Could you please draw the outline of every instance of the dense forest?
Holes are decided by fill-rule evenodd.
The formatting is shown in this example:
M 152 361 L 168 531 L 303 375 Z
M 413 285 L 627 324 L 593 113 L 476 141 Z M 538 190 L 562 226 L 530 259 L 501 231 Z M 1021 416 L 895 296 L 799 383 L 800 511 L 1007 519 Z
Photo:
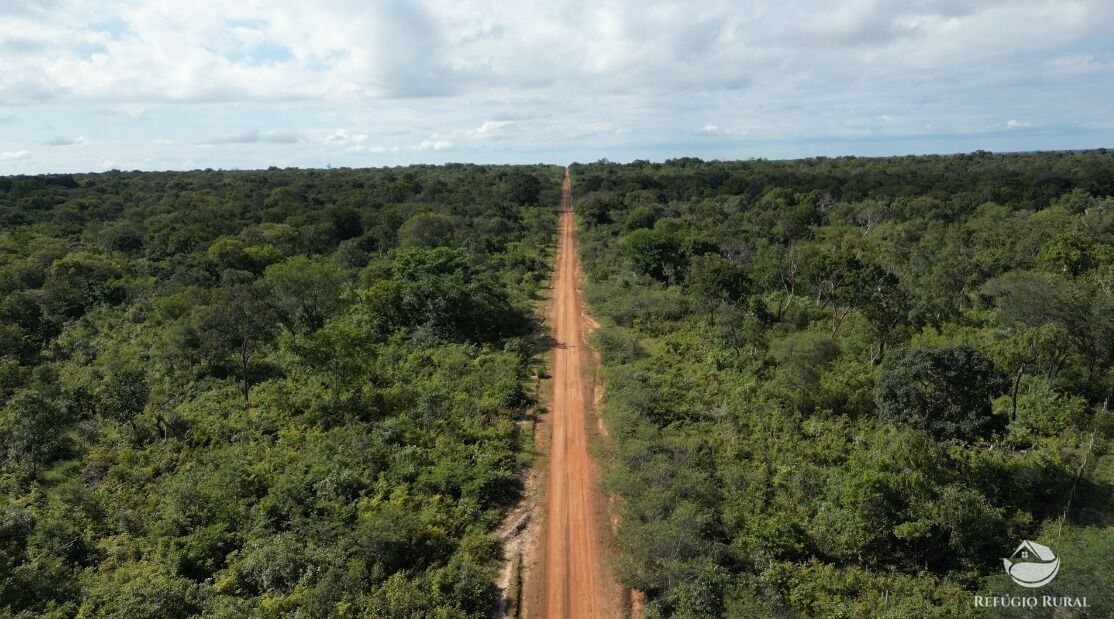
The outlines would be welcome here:
M 546 346 L 540 308 L 552 267 L 561 173 L 557 167 L 448 165 L 366 170 L 279 170 L 0 177 L 0 615 L 19 617 L 484 617 L 497 597 L 495 575 L 502 551 L 492 532 L 522 494 Z M 646 617 L 977 617 L 1003 612 L 974 607 L 973 594 L 1022 594 L 1002 571 L 1002 562 L 1024 538 L 1050 545 L 1064 562 L 1060 574 L 1040 595 L 1087 596 L 1095 617 L 1114 609 L 1114 413 L 1114 154 L 1084 153 L 705 162 L 572 165 L 587 299 L 601 326 L 592 336 L 602 362 L 605 490 L 616 498 L 615 567 L 623 585 L 642 593 Z
M 545 342 L 536 307 L 550 275 L 560 178 L 558 168 L 455 166 L 371 170 L 125 173 L 0 177 L 0 616 L 159 619 L 182 617 L 483 617 L 496 597 L 494 574 L 501 550 L 491 531 L 520 494 L 534 400 L 535 351 Z
M 1114 372 L 1114 154 L 1065 153 L 725 162 L 682 160 L 572 166 L 589 305 L 602 326 L 594 336 L 604 366 L 607 488 L 618 498 L 617 569 L 624 585 L 643 592 L 647 617 L 966 617 L 1017 613 L 976 608 L 972 594 L 1027 595 L 1003 573 L 1002 562 L 1023 539 L 1042 540 L 1063 560 L 1060 574 L 1039 595 L 1087 597 L 1090 608 L 1074 616 L 1108 616 L 1114 606 L 1114 454 L 1110 450 L 1114 418 L 1108 410 Z

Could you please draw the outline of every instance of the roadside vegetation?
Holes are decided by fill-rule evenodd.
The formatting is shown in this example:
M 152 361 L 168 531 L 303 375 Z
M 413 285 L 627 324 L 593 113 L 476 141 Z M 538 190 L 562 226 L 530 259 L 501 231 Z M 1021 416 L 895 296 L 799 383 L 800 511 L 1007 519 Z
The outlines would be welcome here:
M 1114 378 L 1114 154 L 1074 153 L 721 162 L 686 159 L 650 163 L 577 165 L 572 167 L 590 311 L 604 324 L 595 335 L 606 382 L 604 413 L 612 440 L 606 485 L 618 498 L 617 564 L 622 583 L 647 595 L 646 616 L 979 617 L 972 594 L 1026 594 L 1002 573 L 1002 562 L 1023 539 L 1043 540 L 1062 556 L 1061 579 L 1043 592 L 1087 597 L 1102 615 L 1112 606 L 1108 559 L 1114 552 L 1110 395 Z
M 529 465 L 519 424 L 534 403 L 527 387 L 538 341 L 536 296 L 550 275 L 561 171 L 544 167 L 447 166 L 373 170 L 135 173 L 0 178 L 0 615 L 19 617 L 114 617 L 131 619 L 193 617 L 483 617 L 495 600 L 494 569 L 501 552 L 491 532 L 520 493 L 522 469 Z

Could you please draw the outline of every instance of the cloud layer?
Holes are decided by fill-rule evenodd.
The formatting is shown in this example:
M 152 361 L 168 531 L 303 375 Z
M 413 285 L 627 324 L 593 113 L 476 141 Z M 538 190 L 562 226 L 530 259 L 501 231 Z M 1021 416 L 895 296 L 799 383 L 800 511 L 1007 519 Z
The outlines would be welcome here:
M 0 172 L 95 168 L 103 162 L 138 168 L 345 164 L 366 165 L 431 160 L 549 160 L 675 156 L 751 156 L 964 150 L 970 148 L 1061 148 L 1106 145 L 1112 134 L 1108 102 L 1114 93 L 1114 9 L 1107 0 L 783 0 L 779 2 L 634 0 L 544 2 L 529 0 L 353 0 L 160 3 L 119 0 L 7 0 L 0 11 L 0 153 Z

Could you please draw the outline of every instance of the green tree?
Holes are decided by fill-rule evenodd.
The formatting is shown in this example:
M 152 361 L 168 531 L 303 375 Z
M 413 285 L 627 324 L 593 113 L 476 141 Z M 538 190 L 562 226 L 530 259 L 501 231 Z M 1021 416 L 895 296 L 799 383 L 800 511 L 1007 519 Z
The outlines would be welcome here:
M 644 274 L 663 282 L 675 282 L 680 278 L 686 262 L 678 241 L 670 235 L 656 230 L 639 229 L 625 236 L 624 243 L 625 252 L 637 272 Z
M 303 256 L 297 256 L 267 267 L 261 284 L 270 291 L 270 296 L 279 318 L 292 334 L 311 333 L 319 328 L 342 308 L 346 277 L 342 269 L 334 263 L 316 260 Z
M 437 247 L 453 245 L 457 227 L 452 217 L 438 213 L 419 213 L 406 221 L 398 230 L 398 242 L 400 247 Z
M 574 209 L 584 223 L 591 227 L 608 224 L 612 221 L 610 216 L 611 204 L 601 196 L 594 194 L 581 199 L 576 202 Z
M 896 277 L 875 264 L 863 261 L 848 251 L 824 252 L 817 256 L 812 266 L 817 296 L 822 302 L 831 306 L 833 313 L 831 333 L 834 338 L 843 323 L 853 311 L 860 310 L 876 326 L 880 336 L 880 355 L 890 331 L 903 317 L 906 300 Z
M 95 408 L 98 415 L 119 423 L 126 423 L 135 430 L 135 418 L 144 411 L 149 398 L 149 387 L 144 369 L 134 364 L 129 364 L 110 369 L 110 373 L 98 386 L 94 394 Z
M 707 254 L 692 257 L 688 271 L 687 278 L 690 286 L 705 303 L 709 311 L 721 302 L 739 304 L 745 301 L 750 292 L 751 284 L 746 269 L 741 265 L 715 254 Z
M 118 303 L 124 299 L 124 290 L 120 270 L 117 264 L 108 258 L 82 251 L 78 251 L 69 254 L 51 264 L 43 287 L 46 294 L 47 305 L 56 313 L 66 318 L 75 318 L 84 313 L 87 308 L 99 302 Z
M 10 462 L 18 462 L 25 460 L 31 464 L 32 474 L 36 474 L 41 466 L 53 460 L 58 454 L 63 445 L 66 420 L 60 408 L 37 391 L 30 389 L 23 389 L 13 395 L 2 410 L 0 421 L 0 432 L 4 439 L 3 443 L 7 448 L 7 456 Z
M 1087 238 L 1075 233 L 1069 233 L 1058 237 L 1041 247 L 1038 257 L 1040 264 L 1048 271 L 1068 274 L 1073 276 L 1078 275 L 1094 267 L 1095 263 L 1093 243 Z
M 512 306 L 508 297 L 489 277 L 475 271 L 469 264 L 463 251 L 445 248 L 427 249 L 412 248 L 398 251 L 391 265 L 392 279 L 379 282 L 364 295 L 364 309 L 371 311 L 371 323 L 381 325 L 387 334 L 398 328 L 424 327 L 445 339 L 487 341 L 497 337 L 521 333 L 523 318 Z
M 230 269 L 245 271 L 251 271 L 254 265 L 247 255 L 245 245 L 242 240 L 227 237 L 216 240 L 205 252 L 208 258 L 216 268 L 221 270 Z
M 875 392 L 880 415 L 897 423 L 923 430 L 939 440 L 955 439 L 969 441 L 989 437 L 1005 428 L 1006 418 L 992 413 L 990 399 L 1006 392 L 1008 380 L 984 354 L 968 346 L 939 348 L 904 348 L 894 352 L 883 361 Z
M 222 276 L 222 286 L 215 291 L 212 304 L 205 310 L 201 320 L 201 332 L 204 336 L 206 347 L 220 358 L 234 352 L 238 356 L 241 376 L 242 392 L 245 402 L 249 402 L 250 376 L 250 364 L 253 354 L 273 333 L 275 318 L 264 289 L 256 283 L 252 275 L 243 271 L 227 270 Z
M 97 573 L 89 578 L 83 602 L 77 612 L 76 617 L 83 619 L 96 617 L 106 619 L 185 619 L 200 614 L 204 597 L 201 586 L 180 576 L 168 573 L 160 564 L 145 563 L 130 563 L 120 566 L 116 570 Z
M 810 332 L 791 333 L 771 345 L 771 354 L 787 373 L 792 384 L 803 393 L 810 395 L 815 392 L 826 365 L 839 355 L 839 346 L 830 338 L 818 333 Z
M 325 214 L 331 228 L 333 236 L 338 242 L 360 236 L 364 230 L 360 213 L 352 206 L 340 204 L 334 204 L 326 209 Z
M 542 187 L 541 181 L 533 174 L 521 171 L 517 171 L 509 174 L 504 182 L 504 190 L 509 200 L 517 206 L 538 205 Z

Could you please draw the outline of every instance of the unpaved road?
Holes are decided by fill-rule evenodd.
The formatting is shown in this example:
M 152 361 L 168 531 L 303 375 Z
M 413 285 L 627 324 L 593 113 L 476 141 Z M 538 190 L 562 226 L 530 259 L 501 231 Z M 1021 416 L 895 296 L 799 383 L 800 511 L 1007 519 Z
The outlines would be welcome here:
M 621 592 L 606 563 L 607 520 L 605 503 L 598 488 L 598 471 L 589 450 L 589 426 L 593 423 L 591 387 L 585 378 L 592 358 L 585 344 L 583 307 L 578 287 L 579 273 L 574 217 L 571 207 L 571 182 L 566 169 L 563 188 L 557 273 L 551 317 L 556 345 L 552 372 L 553 392 L 550 417 L 551 430 L 546 489 L 546 518 L 544 544 L 543 607 L 546 618 L 603 618 L 620 616 Z

